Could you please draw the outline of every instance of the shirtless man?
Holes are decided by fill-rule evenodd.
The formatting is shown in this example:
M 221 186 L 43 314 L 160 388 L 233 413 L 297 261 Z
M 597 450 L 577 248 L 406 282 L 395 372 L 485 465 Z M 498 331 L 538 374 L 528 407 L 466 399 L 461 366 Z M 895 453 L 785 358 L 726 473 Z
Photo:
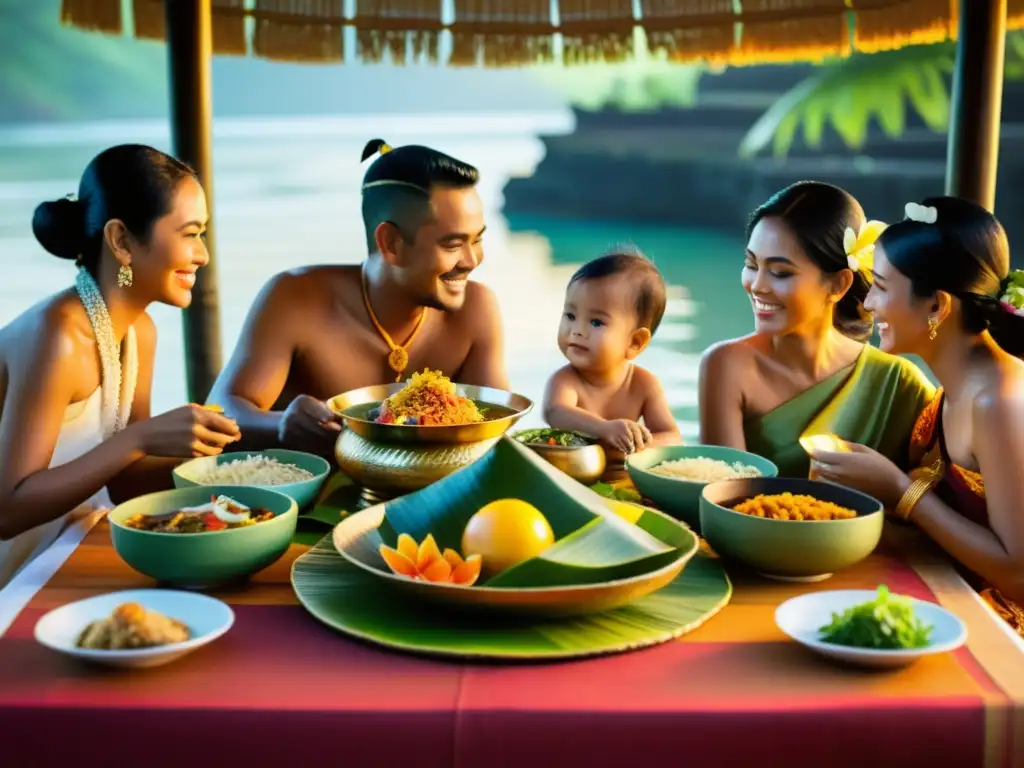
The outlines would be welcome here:
M 380 153 L 365 174 L 362 187 L 362 212 L 369 256 L 358 266 L 314 266 L 278 274 L 264 287 L 250 311 L 237 346 L 209 396 L 237 421 L 243 437 L 239 449 L 261 449 L 278 445 L 331 457 L 341 424 L 324 401 L 349 390 L 407 379 L 413 372 L 431 368 L 461 383 L 508 389 L 499 306 L 491 290 L 467 278 L 483 259 L 484 208 L 476 189 L 479 173 L 474 167 L 422 145 L 391 148 L 380 140 L 371 140 L 363 151 L 363 160 Z

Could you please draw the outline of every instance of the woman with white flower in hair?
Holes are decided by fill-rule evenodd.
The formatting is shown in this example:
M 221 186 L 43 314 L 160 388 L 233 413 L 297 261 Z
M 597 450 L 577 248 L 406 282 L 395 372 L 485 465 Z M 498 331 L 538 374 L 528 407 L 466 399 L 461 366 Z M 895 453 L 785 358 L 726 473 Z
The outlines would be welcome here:
M 712 347 L 703 357 L 700 375 L 701 442 L 752 451 L 773 460 L 783 476 L 808 477 L 810 460 L 800 438 L 828 433 L 869 446 L 903 467 L 909 460 L 910 435 L 916 418 L 934 394 L 934 388 L 921 371 L 910 362 L 883 352 L 867 343 L 872 331 L 872 317 L 863 307 L 870 285 L 874 242 L 886 226 L 880 221 L 868 221 L 859 202 L 844 190 L 829 184 L 807 180 L 783 189 L 754 212 L 747 230 L 748 239 L 741 281 L 752 302 L 754 333 Z
M 206 197 L 192 169 L 160 151 L 142 145 L 123 145 L 104 150 L 89 163 L 80 182 L 78 196 L 39 204 L 32 220 L 33 233 L 47 252 L 78 264 L 75 284 L 36 304 L 0 331 L 0 587 L 56 539 L 69 518 L 111 505 L 111 495 L 123 497 L 171 486 L 171 467 L 183 458 L 216 454 L 240 436 L 235 422 L 200 406 L 186 406 L 150 419 L 150 395 L 155 353 L 155 326 L 145 310 L 153 301 L 183 308 L 191 303 L 195 274 L 209 259 L 203 239 L 207 218 Z
M 912 437 L 917 469 L 907 474 L 870 448 L 852 444 L 846 453 L 814 452 L 815 468 L 822 477 L 867 491 L 884 502 L 892 515 L 921 529 L 960 563 L 994 608 L 1022 634 L 1024 625 L 1024 360 L 1024 270 L 1011 271 L 1008 241 L 1003 227 L 991 213 L 974 203 L 954 197 L 938 197 L 906 205 L 906 220 L 887 228 L 876 246 L 873 286 L 866 302 L 879 323 L 882 347 L 894 353 L 917 353 L 929 366 L 942 386 L 939 395 L 919 418 Z

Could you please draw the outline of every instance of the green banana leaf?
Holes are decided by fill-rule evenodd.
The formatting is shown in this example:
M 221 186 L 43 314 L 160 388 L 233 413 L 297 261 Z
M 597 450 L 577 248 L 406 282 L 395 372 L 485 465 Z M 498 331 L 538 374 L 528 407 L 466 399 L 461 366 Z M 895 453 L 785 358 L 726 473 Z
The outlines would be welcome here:
M 608 483 L 600 482 L 590 486 L 593 491 L 606 498 L 615 500 L 633 502 L 642 502 L 642 497 L 635 489 L 627 488 L 618 488 Z
M 665 566 L 677 559 L 679 555 L 678 549 L 667 549 L 659 555 L 652 556 L 645 548 L 637 548 L 637 557 L 628 560 L 628 547 L 617 529 L 607 525 L 604 519 L 597 518 L 560 540 L 538 557 L 527 560 L 489 579 L 485 586 L 499 587 L 562 586 L 599 583 L 628 578 Z M 689 541 L 685 529 L 677 529 L 686 545 Z M 644 530 L 643 525 L 637 525 L 638 530 Z
M 470 518 L 486 504 L 501 499 L 512 498 L 524 500 L 543 512 L 554 532 L 555 544 L 536 557 L 523 562 L 489 579 L 481 585 L 508 588 L 549 587 L 600 583 L 647 574 L 693 552 L 698 544 L 695 534 L 654 512 L 641 514 L 634 524 L 611 510 L 605 500 L 547 463 L 532 451 L 506 436 L 481 460 L 417 492 L 386 503 L 382 524 L 345 545 L 345 554 L 378 570 L 389 571 L 378 551 L 381 543 L 396 547 L 399 533 L 407 533 L 419 543 L 430 533 L 440 547 L 461 551 L 462 534 Z
M 543 662 L 633 650 L 671 640 L 699 627 L 727 604 L 733 589 L 719 559 L 697 553 L 680 575 L 662 589 L 623 608 L 602 613 L 565 619 L 524 620 L 521 616 L 504 618 L 489 614 L 468 614 L 439 610 L 433 603 L 397 598 L 377 578 L 339 556 L 329 536 L 295 561 L 290 579 L 300 603 L 319 621 L 349 636 L 397 650 L 449 657 Z

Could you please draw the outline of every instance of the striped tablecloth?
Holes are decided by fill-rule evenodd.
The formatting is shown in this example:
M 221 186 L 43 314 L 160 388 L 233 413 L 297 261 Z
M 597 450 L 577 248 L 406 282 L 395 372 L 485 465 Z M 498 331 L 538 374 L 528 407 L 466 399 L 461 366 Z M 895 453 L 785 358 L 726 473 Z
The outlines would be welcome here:
M 48 609 L 95 594 L 154 585 L 120 561 L 112 549 L 106 522 L 101 520 L 17 616 L 0 641 L 0 726 L 6 758 L 15 747 L 27 765 L 137 764 L 143 766 L 249 765 L 438 766 L 703 766 L 818 766 L 832 768 L 939 766 L 1006 768 L 1024 765 L 1024 647 L 941 558 L 907 530 L 889 531 L 882 547 L 866 561 L 818 585 L 790 585 L 735 575 L 732 603 L 701 628 L 674 642 L 643 651 L 572 663 L 512 666 L 450 663 L 399 654 L 349 640 L 318 623 L 298 605 L 289 583 L 290 565 L 306 548 L 299 544 L 245 587 L 211 593 L 231 604 L 238 615 L 234 628 L 217 642 L 165 667 L 130 673 L 83 667 L 36 644 L 33 624 Z M 879 583 L 919 598 L 938 601 L 967 621 L 970 637 L 967 648 L 893 672 L 870 672 L 839 667 L 817 658 L 784 637 L 774 625 L 773 612 L 783 600 L 811 589 L 873 588 Z

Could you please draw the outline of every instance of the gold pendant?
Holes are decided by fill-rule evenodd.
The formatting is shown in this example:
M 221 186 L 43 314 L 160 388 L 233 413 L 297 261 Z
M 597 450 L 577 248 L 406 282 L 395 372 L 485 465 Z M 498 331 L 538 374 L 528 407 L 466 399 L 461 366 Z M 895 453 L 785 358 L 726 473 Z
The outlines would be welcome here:
M 400 346 L 395 346 L 391 351 L 388 357 L 388 364 L 396 373 L 400 375 L 408 365 L 408 355 L 405 349 Z

